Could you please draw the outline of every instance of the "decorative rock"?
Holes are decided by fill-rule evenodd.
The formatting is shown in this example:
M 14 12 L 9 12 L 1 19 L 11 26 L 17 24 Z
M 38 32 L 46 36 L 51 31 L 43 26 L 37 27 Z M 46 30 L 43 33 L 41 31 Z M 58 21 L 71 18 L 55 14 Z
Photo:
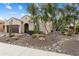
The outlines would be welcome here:
M 39 40 L 45 40 L 45 38 L 43 37 L 39 37 Z
M 51 50 L 51 48 L 47 48 L 50 50 Z
M 59 49 L 56 51 L 61 52 L 63 51 Z

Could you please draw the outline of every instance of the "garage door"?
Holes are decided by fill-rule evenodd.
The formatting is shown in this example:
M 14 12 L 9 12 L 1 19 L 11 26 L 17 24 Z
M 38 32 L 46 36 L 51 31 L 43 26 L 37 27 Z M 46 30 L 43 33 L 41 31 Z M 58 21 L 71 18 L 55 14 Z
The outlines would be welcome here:
M 11 31 L 13 33 L 19 33 L 19 25 L 7 25 L 7 32 Z

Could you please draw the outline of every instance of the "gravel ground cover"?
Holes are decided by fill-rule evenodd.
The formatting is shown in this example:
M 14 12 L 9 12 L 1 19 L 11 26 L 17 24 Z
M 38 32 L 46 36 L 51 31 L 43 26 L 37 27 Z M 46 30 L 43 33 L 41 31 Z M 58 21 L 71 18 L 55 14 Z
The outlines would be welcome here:
M 0 37 L 0 42 L 3 42 L 16 45 L 20 45 L 21 46 L 34 48 L 38 49 L 47 50 L 48 51 L 62 53 L 71 55 L 78 56 L 79 54 L 79 34 L 70 36 L 67 36 L 63 35 L 59 32 L 52 32 L 46 35 L 44 35 L 40 37 L 33 38 L 31 35 L 27 34 L 18 35 L 10 38 L 11 37 L 5 37 L 7 36 Z

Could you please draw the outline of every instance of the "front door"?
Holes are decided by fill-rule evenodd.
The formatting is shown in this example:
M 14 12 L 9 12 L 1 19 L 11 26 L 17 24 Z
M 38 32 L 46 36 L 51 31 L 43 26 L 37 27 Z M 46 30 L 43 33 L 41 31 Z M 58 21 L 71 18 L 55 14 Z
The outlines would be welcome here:
M 29 31 L 29 27 L 27 23 L 25 23 L 24 26 L 24 33 L 27 33 Z

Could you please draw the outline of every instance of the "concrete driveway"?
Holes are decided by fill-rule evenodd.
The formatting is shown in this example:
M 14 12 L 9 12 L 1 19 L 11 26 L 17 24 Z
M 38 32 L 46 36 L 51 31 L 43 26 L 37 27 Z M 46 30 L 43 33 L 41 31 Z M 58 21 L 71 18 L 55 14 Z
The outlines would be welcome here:
M 6 33 L 2 32 L 0 32 L 0 37 L 4 36 Z
M 41 50 L 35 49 L 24 47 L 13 45 L 4 43 L 0 43 L 0 56 L 68 56 L 70 55 L 60 54 L 58 53 L 45 51 Z

